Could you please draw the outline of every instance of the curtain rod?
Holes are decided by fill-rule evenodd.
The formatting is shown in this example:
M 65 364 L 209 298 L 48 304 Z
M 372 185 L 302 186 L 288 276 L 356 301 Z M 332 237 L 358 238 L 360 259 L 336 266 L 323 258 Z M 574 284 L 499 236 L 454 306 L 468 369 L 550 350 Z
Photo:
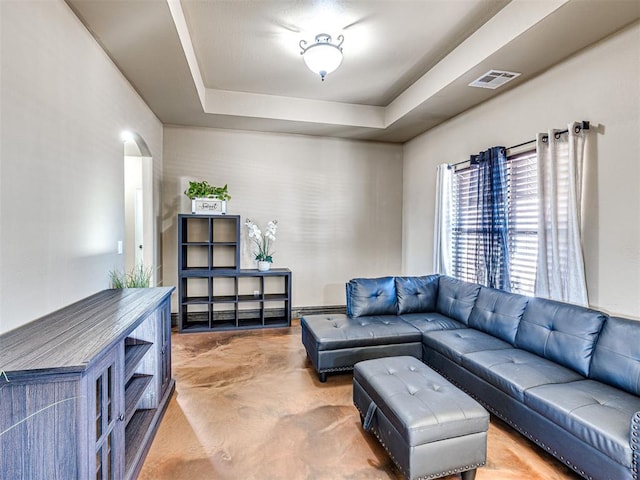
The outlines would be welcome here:
M 583 130 L 590 130 L 590 121 L 581 121 L 574 129 L 576 134 Z M 506 150 L 510 150 L 524 146 L 535 142 L 538 140 L 534 139 L 515 145 L 506 148 Z M 449 164 L 449 168 L 472 161 L 472 158 L 466 160 L 458 162 L 453 164 Z M 555 132 L 555 137 L 557 138 L 564 133 L 568 133 L 568 129 L 563 130 Z M 542 140 L 548 139 L 548 135 L 544 135 Z

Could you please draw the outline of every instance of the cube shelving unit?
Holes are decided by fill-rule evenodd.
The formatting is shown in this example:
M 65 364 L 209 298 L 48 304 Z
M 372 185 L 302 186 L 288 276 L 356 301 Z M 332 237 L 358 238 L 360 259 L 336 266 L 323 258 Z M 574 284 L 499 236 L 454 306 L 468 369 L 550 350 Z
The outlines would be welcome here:
M 276 327 L 287 327 L 291 325 L 291 271 L 284 267 L 261 272 L 256 269 L 240 269 L 240 215 L 214 215 L 182 214 L 178 217 L 179 233 L 178 243 L 179 311 L 178 327 L 180 332 L 186 332 Z

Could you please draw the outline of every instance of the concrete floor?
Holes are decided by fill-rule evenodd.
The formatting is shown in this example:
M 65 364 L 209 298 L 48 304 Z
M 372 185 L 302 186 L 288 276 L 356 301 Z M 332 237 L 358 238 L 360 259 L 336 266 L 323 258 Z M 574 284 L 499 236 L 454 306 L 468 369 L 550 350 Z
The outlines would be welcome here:
M 402 477 L 374 437 L 361 430 L 359 416 L 352 402 L 351 374 L 330 376 L 324 385 L 319 382 L 301 344 L 299 323 L 295 322 L 293 328 L 283 329 L 173 335 L 173 373 L 177 387 L 139 476 L 139 480 L 262 479 L 354 479 L 398 479 Z M 492 416 L 488 439 L 488 463 L 478 471 L 476 480 L 554 480 L 579 478 L 561 464 Z M 460 477 L 454 475 L 445 479 L 452 480 Z

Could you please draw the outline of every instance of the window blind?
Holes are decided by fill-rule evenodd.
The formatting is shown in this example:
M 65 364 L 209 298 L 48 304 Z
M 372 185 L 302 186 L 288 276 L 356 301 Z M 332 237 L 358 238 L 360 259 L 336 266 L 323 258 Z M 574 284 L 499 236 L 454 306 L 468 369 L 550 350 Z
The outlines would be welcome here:
M 477 248 L 482 248 L 476 223 L 478 204 L 477 188 L 478 182 L 478 171 L 473 165 L 468 168 L 456 171 L 453 177 L 452 226 L 452 247 L 451 266 L 452 276 L 470 282 L 477 282 L 478 278 L 476 274 L 477 268 L 475 261 Z
M 533 296 L 536 272 L 538 215 L 537 157 L 535 150 L 507 157 L 507 172 L 508 196 L 506 209 L 508 217 L 508 237 L 510 268 L 511 291 Z M 478 169 L 472 164 L 470 167 L 456 171 L 453 177 L 453 183 L 451 243 L 452 247 L 451 268 L 452 276 L 470 282 L 479 282 L 481 277 L 478 273 L 482 266 L 476 264 L 476 258 L 484 254 L 476 219 L 478 212 Z
M 509 242 L 511 292 L 533 295 L 535 283 L 537 255 L 538 207 L 537 156 L 535 151 L 530 151 L 508 158 L 507 164 L 509 188 L 509 203 L 508 207 L 509 223 L 508 238 Z

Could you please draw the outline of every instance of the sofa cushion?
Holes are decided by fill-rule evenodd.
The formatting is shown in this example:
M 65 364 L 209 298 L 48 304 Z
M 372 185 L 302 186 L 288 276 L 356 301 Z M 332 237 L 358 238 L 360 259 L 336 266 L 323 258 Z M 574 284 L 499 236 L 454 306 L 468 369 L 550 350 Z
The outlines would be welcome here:
M 422 333 L 409 324 L 401 320 L 396 316 L 366 316 L 354 318 L 343 315 L 312 315 L 302 317 L 301 322 L 302 329 L 313 337 L 318 350 L 332 350 L 365 346 L 395 344 L 413 342 L 420 342 Z
M 462 329 L 425 332 L 423 335 L 423 345 L 436 351 L 459 364 L 461 363 L 462 356 L 468 353 L 486 350 L 514 349 L 510 344 L 483 332 L 469 328 L 460 328 Z
M 394 277 L 383 277 L 381 278 L 358 278 L 350 280 L 347 284 L 347 314 L 352 317 L 375 315 L 397 315 L 397 297 Z
M 528 298 L 524 296 L 490 288 L 482 287 L 479 292 L 477 299 L 470 314 L 468 322 L 469 326 L 493 335 L 512 344 L 514 344 L 517 331 L 520 320 L 524 312 L 528 302 Z
M 398 315 L 402 320 L 410 324 L 422 332 L 441 330 L 448 330 L 462 328 L 468 328 L 464 324 L 438 313 L 433 312 L 429 313 L 417 313 Z
M 487 351 L 479 351 L 462 355 L 462 366 L 476 375 L 519 401 L 524 402 L 524 393 L 527 389 L 544 384 L 570 382 L 585 379 L 574 371 L 524 350 L 512 348 L 507 350 Z
M 583 307 L 540 298 L 532 298 L 529 302 L 519 325 L 515 341 L 517 347 L 522 348 L 572 369 L 585 376 L 589 374 L 589 367 L 595 344 L 606 317 L 603 313 Z
M 595 347 L 590 370 L 590 377 L 608 384 L 616 386 L 630 393 L 640 396 L 640 322 L 622 318 L 612 317 L 607 319 Z
M 436 306 L 436 311 L 444 315 L 452 318 L 466 325 L 470 314 L 480 289 L 480 285 L 466 282 L 447 276 L 440 276 L 438 284 L 438 296 Z
M 404 314 L 430 312 L 435 311 L 438 288 L 438 282 L 439 274 L 419 277 L 395 277 L 395 285 L 397 294 L 398 310 L 398 314 Z
M 566 430 L 619 463 L 628 467 L 632 465 L 633 455 L 630 443 L 630 424 L 635 412 L 640 411 L 640 398 L 608 385 L 591 380 L 584 380 L 565 384 L 545 385 L 530 389 L 525 394 L 525 404 L 529 407 L 562 427 Z

